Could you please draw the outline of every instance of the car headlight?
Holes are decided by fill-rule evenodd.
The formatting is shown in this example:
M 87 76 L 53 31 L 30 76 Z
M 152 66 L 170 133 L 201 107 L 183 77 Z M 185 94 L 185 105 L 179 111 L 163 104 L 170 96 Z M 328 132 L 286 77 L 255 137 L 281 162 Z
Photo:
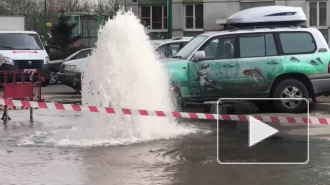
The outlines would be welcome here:
M 73 71 L 76 67 L 76 65 L 65 65 L 64 67 L 64 71 Z
M 14 65 L 14 62 L 11 58 L 7 57 L 3 57 L 4 61 L 4 63 L 10 65 Z
M 50 61 L 49 57 L 47 56 L 44 60 L 44 64 L 48 64 Z

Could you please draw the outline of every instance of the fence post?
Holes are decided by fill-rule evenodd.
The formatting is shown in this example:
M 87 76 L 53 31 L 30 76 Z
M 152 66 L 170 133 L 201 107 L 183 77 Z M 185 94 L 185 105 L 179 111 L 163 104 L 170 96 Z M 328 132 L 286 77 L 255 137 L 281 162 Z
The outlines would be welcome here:
M 4 107 L 4 112 L 2 118 L 1 118 L 4 122 L 4 124 L 7 124 L 7 121 L 10 120 L 11 120 L 11 119 L 8 114 L 8 107 L 6 104 Z
M 32 124 L 33 120 L 33 108 L 31 106 L 30 111 L 30 121 Z

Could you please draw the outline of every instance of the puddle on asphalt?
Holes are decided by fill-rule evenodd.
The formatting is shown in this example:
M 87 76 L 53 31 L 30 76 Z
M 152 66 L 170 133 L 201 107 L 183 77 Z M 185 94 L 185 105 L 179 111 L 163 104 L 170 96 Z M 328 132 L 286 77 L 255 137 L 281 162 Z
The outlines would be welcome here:
M 40 120 L 31 126 L 27 121 L 28 116 L 23 116 L 21 112 L 12 113 L 14 120 L 5 127 L 3 125 L 0 130 L 0 175 L 0 184 L 16 184 L 22 182 L 27 185 L 44 184 L 50 185 L 67 184 L 80 185 L 129 184 L 180 184 L 184 185 L 215 184 L 221 183 L 228 184 L 300 184 L 304 185 L 315 184 L 328 184 L 330 177 L 330 158 L 329 143 L 321 140 L 312 140 L 310 146 L 310 163 L 306 165 L 218 165 L 216 157 L 216 123 L 211 121 L 196 121 L 182 122 L 201 130 L 193 134 L 183 135 L 173 138 L 156 140 L 117 146 L 96 146 L 82 147 L 55 144 L 51 139 L 58 133 L 74 130 L 84 119 L 82 113 L 68 112 L 58 117 L 55 111 L 36 111 L 35 119 Z M 240 137 L 240 134 L 247 134 L 246 131 L 238 131 L 229 125 L 221 134 L 227 134 L 229 129 L 235 136 Z

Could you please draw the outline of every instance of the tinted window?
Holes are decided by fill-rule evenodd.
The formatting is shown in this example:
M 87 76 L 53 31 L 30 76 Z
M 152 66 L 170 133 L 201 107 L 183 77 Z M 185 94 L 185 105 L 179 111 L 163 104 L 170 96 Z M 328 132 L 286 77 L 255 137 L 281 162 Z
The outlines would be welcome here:
M 219 59 L 229 59 L 234 58 L 234 43 L 235 39 L 233 37 L 231 38 L 215 38 L 208 41 L 200 50 L 205 52 L 206 59 L 210 60 Z
M 38 35 L 36 34 L 13 33 L 12 33 L 4 33 L 0 34 L 0 50 L 43 50 L 43 47 Z
M 265 34 L 266 51 L 266 55 L 269 56 L 273 56 L 277 55 L 277 51 L 275 42 L 273 34 Z
M 212 40 L 213 41 L 207 43 L 206 47 L 203 49 L 205 53 L 206 58 L 209 59 L 214 59 L 216 58 L 217 50 L 218 43 L 219 39 L 216 39 Z
M 286 54 L 305 53 L 312 53 L 315 51 L 316 47 L 313 37 L 308 33 L 299 32 L 301 33 L 294 32 L 296 33 L 281 33 L 279 34 L 281 43 L 282 44 L 283 52 Z
M 269 33 L 270 34 L 245 35 L 240 37 L 240 57 L 244 58 L 249 57 L 257 57 L 272 56 L 277 55 L 277 52 L 273 34 Z

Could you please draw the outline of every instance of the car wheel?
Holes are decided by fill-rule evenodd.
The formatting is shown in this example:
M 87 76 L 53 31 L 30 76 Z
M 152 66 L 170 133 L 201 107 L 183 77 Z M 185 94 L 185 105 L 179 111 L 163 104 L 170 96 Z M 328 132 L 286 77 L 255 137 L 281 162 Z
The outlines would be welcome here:
M 53 71 L 51 71 L 50 76 L 50 82 L 49 80 L 50 85 L 53 85 L 58 83 L 58 76 L 57 72 Z
M 81 94 L 81 81 L 79 77 L 79 76 L 78 74 L 75 78 L 73 85 L 73 88 L 77 94 Z
M 309 96 L 308 91 L 306 87 L 301 81 L 294 79 L 289 79 L 281 82 L 276 85 L 273 96 L 275 98 L 284 98 L 282 99 L 289 98 L 308 98 Z M 303 100 L 294 100 L 290 99 L 292 100 L 279 100 L 274 103 L 276 110 L 280 112 L 291 113 L 300 113 L 304 112 L 307 108 L 307 102 Z
M 269 112 L 274 111 L 274 101 L 270 100 L 269 101 L 265 100 L 257 100 L 253 101 L 254 105 L 260 110 L 258 111 L 265 112 Z
M 174 107 L 175 110 L 178 111 L 182 110 L 183 106 L 183 100 L 179 89 L 178 88 L 174 88 L 172 96 L 172 103 Z

